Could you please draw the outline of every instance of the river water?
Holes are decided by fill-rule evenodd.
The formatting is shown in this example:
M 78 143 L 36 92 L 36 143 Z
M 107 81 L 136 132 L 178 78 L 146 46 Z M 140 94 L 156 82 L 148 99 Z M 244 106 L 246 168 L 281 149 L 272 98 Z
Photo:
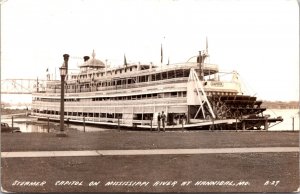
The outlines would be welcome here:
M 269 131 L 286 131 L 299 130 L 299 110 L 297 109 L 269 109 L 263 113 L 265 114 L 263 115 L 270 115 L 271 118 L 281 116 L 284 120 L 284 121 L 276 125 L 272 124 L 270 125 L 273 127 L 269 128 Z M 39 121 L 38 122 L 36 118 L 27 117 L 21 116 L 23 117 L 14 116 L 13 122 L 13 126 L 16 127 L 20 127 L 21 132 L 48 132 L 48 125 L 47 121 Z M 69 128 L 73 128 L 78 130 L 81 131 L 85 130 L 86 132 L 97 131 L 103 131 L 110 130 L 112 129 L 106 128 L 97 127 L 89 126 L 85 126 L 85 127 L 81 124 L 69 124 L 68 126 Z M 50 122 L 49 125 L 50 132 L 59 129 L 59 123 L 57 122 Z M 1 122 L 5 122 L 9 124 L 10 126 L 12 125 L 12 121 L 11 116 L 1 116 Z M 294 126 L 293 123 L 293 117 L 294 119 Z
M 13 121 L 13 126 L 15 127 L 19 127 L 22 133 L 23 132 L 48 132 L 48 128 L 50 133 L 56 130 L 59 130 L 59 123 L 57 122 L 49 122 L 49 128 L 48 126 L 48 122 L 46 121 L 38 121 L 37 118 L 27 117 L 21 116 L 23 117 L 14 116 Z M 80 131 L 92 132 L 93 131 L 104 131 L 109 130 L 111 129 L 97 127 L 89 126 L 84 126 L 81 124 L 65 124 L 66 127 L 76 129 Z M 5 122 L 9 124 L 9 126 L 12 126 L 12 120 L 11 116 L 1 116 L 1 122 Z
M 294 119 L 294 130 L 299 130 L 300 126 L 299 121 L 299 110 L 297 109 L 268 109 L 264 112 L 264 116 L 265 115 L 269 114 L 271 118 L 272 117 L 276 117 L 281 116 L 284 120 L 284 121 L 274 126 L 269 129 L 271 131 L 278 131 L 282 130 L 287 131 L 292 131 L 293 129 L 293 117 Z

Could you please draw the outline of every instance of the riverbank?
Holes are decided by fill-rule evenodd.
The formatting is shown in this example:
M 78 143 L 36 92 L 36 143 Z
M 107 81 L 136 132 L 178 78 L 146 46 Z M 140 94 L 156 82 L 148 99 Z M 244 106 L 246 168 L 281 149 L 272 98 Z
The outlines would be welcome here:
M 297 191 L 299 184 L 299 152 L 259 153 L 229 153 L 219 154 L 173 154 L 151 155 L 109 155 L 89 156 L 7 158 L 1 158 L 2 168 L 1 180 L 3 188 L 7 191 L 22 192 L 145 192 L 288 192 Z M 1 133 L 1 152 L 27 151 L 108 150 L 132 150 L 177 149 L 222 148 L 249 148 L 272 147 L 299 147 L 299 132 L 265 132 L 203 131 L 177 131 L 173 132 L 125 131 L 112 130 L 100 132 L 84 132 L 72 129 L 67 129 L 67 137 L 56 137 L 56 133 Z M 45 182 L 44 186 L 25 186 L 13 184 L 17 182 Z M 205 182 L 218 182 L 227 182 L 232 185 L 205 185 Z M 146 186 L 129 185 L 129 182 L 145 182 Z M 63 181 L 73 182 L 78 185 L 59 185 Z
M 11 109 L 1 108 L 1 113 L 0 111 L 1 115 L 8 115 L 19 114 L 23 113 L 25 114 L 30 111 L 26 110 L 27 109 Z
M 41 150 L 45 151 L 74 150 L 102 150 L 135 149 L 147 149 L 190 148 L 206 148 L 249 147 L 288 147 L 299 146 L 299 131 L 295 132 L 283 132 L 249 131 L 245 132 L 227 131 L 169 131 L 165 132 L 149 131 L 145 131 L 111 130 L 99 132 L 83 132 L 72 128 L 66 130 L 67 137 L 63 138 L 56 137 L 56 133 L 1 133 L 1 151 L 37 151 Z

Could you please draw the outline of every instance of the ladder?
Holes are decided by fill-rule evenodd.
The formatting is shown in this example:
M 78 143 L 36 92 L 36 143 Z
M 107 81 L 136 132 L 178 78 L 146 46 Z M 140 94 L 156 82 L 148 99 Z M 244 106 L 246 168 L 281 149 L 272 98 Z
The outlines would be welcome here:
M 196 118 L 200 110 L 202 110 L 203 118 L 205 118 L 205 112 L 204 107 L 205 103 L 206 103 L 209 109 L 209 112 L 213 119 L 215 119 L 216 118 L 209 101 L 208 102 L 207 96 L 203 88 L 203 84 L 201 83 L 195 70 L 193 69 L 195 68 L 191 68 L 190 71 L 189 77 L 188 81 L 194 81 L 195 85 L 195 87 L 198 97 L 200 104 L 200 106 L 196 114 L 195 115 L 194 119 Z M 201 94 L 200 92 L 201 89 Z M 199 89 L 200 87 L 200 91 Z

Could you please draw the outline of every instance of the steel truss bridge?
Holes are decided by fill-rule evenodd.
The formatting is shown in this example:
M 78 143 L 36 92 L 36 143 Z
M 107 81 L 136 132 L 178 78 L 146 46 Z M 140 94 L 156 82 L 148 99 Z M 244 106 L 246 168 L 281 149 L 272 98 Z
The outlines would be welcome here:
M 45 84 L 46 80 L 32 79 L 3 79 L 5 80 L 1 80 L 1 94 L 31 94 L 34 92 L 44 89 L 46 85 Z

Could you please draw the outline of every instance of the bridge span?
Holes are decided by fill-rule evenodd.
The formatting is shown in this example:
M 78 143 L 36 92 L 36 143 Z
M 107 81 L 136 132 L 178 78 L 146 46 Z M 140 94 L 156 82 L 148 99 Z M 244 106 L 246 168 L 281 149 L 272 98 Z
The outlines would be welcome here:
M 1 80 L 1 94 L 31 94 L 36 91 L 43 90 L 45 89 L 46 84 L 46 80 L 32 79 L 3 79 L 5 80 Z

